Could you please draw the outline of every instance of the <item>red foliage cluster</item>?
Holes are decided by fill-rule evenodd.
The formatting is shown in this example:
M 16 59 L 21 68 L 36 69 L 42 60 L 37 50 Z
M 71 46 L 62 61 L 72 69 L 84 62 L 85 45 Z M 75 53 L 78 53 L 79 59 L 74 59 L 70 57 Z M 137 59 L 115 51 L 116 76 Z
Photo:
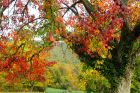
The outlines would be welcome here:
M 25 60 L 27 60 L 26 57 L 22 56 L 24 57 L 16 56 L 8 56 L 10 57 L 6 58 L 6 60 L 0 62 L 1 66 L 0 70 L 1 72 L 5 72 L 7 74 L 6 76 L 6 80 L 10 83 L 17 81 L 21 78 L 22 80 L 22 78 L 26 79 L 30 81 L 39 81 L 41 82 L 45 80 L 45 73 L 46 67 L 49 67 L 54 65 L 56 63 L 54 62 L 49 62 L 40 60 L 38 57 L 35 57 L 31 62 L 31 63 L 27 61 Z
M 38 0 L 34 0 L 36 1 L 32 0 L 31 1 L 29 0 L 30 1 L 26 0 L 2 0 L 0 4 L 2 7 L 1 6 L 2 10 L 0 16 L 1 17 L 1 21 L 0 23 L 2 26 L 0 30 L 13 30 L 18 28 L 22 28 L 26 25 L 27 25 L 32 22 L 33 23 L 35 23 L 37 19 L 41 19 L 45 16 L 42 14 L 44 14 L 42 7 L 43 6 L 41 2 Z M 31 7 L 36 9 L 36 11 L 40 12 L 39 16 L 36 16 L 35 12 L 34 14 L 31 14 Z M 10 14 L 9 12 L 8 14 L 9 11 L 6 10 L 10 10 Z M 30 4 L 32 5 L 29 5 Z
M 2 6 L 5 8 L 9 6 L 9 0 L 2 0 Z
M 93 50 L 90 50 L 90 46 L 92 43 L 92 39 L 94 38 L 98 38 L 97 42 L 103 42 L 104 46 L 101 47 L 105 47 L 107 50 L 109 45 L 108 45 L 110 41 L 114 40 L 119 41 L 119 38 L 120 32 L 123 26 L 123 18 L 125 13 L 125 17 L 128 15 L 127 10 L 126 8 L 120 7 L 120 5 L 119 0 L 118 0 L 115 2 L 108 0 L 103 0 L 100 2 L 96 2 L 100 4 L 97 4 L 97 7 L 98 5 L 96 12 L 89 14 L 89 15 L 84 13 L 86 13 L 83 8 L 82 10 L 81 8 L 81 12 L 83 12 L 78 15 L 80 16 L 72 16 L 71 15 L 70 20 L 66 21 L 65 24 L 67 26 L 71 26 L 74 30 L 75 31 L 71 31 L 73 32 L 69 34 L 69 32 L 67 33 L 62 32 L 62 35 L 69 40 L 68 41 L 74 44 L 79 44 L 83 47 L 82 48 L 78 48 L 79 51 L 83 51 L 90 55 L 91 56 L 93 56 Z M 98 51 L 97 49 L 96 51 Z
M 20 81 L 22 79 L 26 79 L 28 81 L 36 81 L 43 82 L 45 79 L 45 75 L 46 67 L 50 67 L 54 65 L 57 62 L 50 62 L 46 60 L 46 54 L 47 52 L 45 48 L 42 48 L 39 53 L 39 51 L 35 51 L 32 44 L 31 43 L 27 43 L 28 47 L 28 51 L 24 51 L 24 49 L 22 49 L 24 44 L 20 44 L 19 46 L 19 41 L 17 40 L 21 40 L 20 36 L 15 35 L 13 36 L 17 38 L 12 40 L 15 40 L 11 42 L 7 40 L 9 39 L 5 37 L 1 37 L 0 46 L 0 71 L 1 73 L 5 73 L 6 76 L 5 77 L 7 81 L 7 82 L 12 83 Z M 10 33 L 9 36 L 13 35 L 14 34 Z M 48 47 L 47 50 L 49 49 Z

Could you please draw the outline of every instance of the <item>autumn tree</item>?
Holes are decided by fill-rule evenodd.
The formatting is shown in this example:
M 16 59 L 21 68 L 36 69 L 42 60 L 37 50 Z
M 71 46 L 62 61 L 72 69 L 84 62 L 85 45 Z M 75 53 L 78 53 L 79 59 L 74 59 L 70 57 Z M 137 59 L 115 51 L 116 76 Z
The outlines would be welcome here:
M 139 41 L 140 33 L 140 10 L 140 6 L 139 8 L 140 3 L 139 1 L 131 0 L 89 0 L 69 0 L 71 1 L 65 0 L 58 0 L 59 5 L 61 10 L 60 13 L 65 21 L 61 22 L 67 27 L 60 31 L 61 35 L 70 46 L 79 56 L 81 60 L 81 61 L 86 63 L 90 66 L 94 68 L 97 62 L 103 60 L 103 64 L 102 68 L 98 68 L 96 69 L 101 70 L 103 75 L 110 81 L 111 85 L 111 93 L 130 93 L 131 79 L 133 72 L 135 64 L 135 59 L 139 56 L 140 52 L 140 39 Z
M 130 93 L 131 79 L 134 67 L 136 57 L 140 54 L 139 38 L 140 28 L 139 15 L 140 13 L 139 8 L 140 2 L 133 0 L 73 0 L 24 0 L 26 1 L 20 0 L 0 0 L 0 29 L 2 38 L 1 42 L 5 42 L 4 41 L 5 37 L 9 38 L 8 31 L 16 32 L 17 35 L 14 35 L 14 38 L 17 38 L 18 34 L 27 29 L 29 31 L 33 32 L 33 36 L 29 39 L 33 40 L 36 35 L 42 38 L 43 42 L 42 47 L 47 47 L 51 44 L 56 40 L 64 39 L 79 56 L 82 62 L 86 62 L 89 66 L 94 67 L 97 62 L 103 62 L 103 67 L 97 70 L 101 70 L 104 75 L 111 83 L 112 93 Z M 7 46 L 3 43 L 1 46 L 1 53 L 7 54 L 5 50 Z M 32 14 L 31 10 L 36 9 L 37 14 Z M 21 49 L 19 44 L 15 50 Z M 21 34 L 24 39 L 26 32 Z M 32 60 L 31 64 L 35 58 L 36 60 L 36 55 L 33 59 L 31 55 Z M 5 62 L 5 58 L 1 63 Z M 15 52 L 19 54 L 19 51 Z
M 0 37 L 0 66 L 0 73 L 4 73 L 6 81 L 9 83 L 7 84 L 12 84 L 16 82 L 24 83 L 28 83 L 30 86 L 31 92 L 32 92 L 34 85 L 35 87 L 36 82 L 44 82 L 45 80 L 45 73 L 46 67 L 52 66 L 56 62 L 50 62 L 45 58 L 50 55 L 47 52 L 52 48 L 54 40 L 50 31 L 54 31 L 54 27 L 52 30 L 53 19 L 55 18 L 50 17 L 52 12 L 49 12 L 50 14 L 44 14 L 47 13 L 43 9 L 43 3 L 40 2 L 42 1 L 36 0 L 1 0 L 0 3 Z M 41 43 L 35 39 L 37 38 L 35 37 L 40 37 L 41 41 Z M 40 29 L 46 25 L 48 25 L 47 29 Z M 52 11 L 49 7 L 48 11 Z M 33 10 L 37 13 L 32 12 Z M 50 5 L 50 3 L 47 4 Z

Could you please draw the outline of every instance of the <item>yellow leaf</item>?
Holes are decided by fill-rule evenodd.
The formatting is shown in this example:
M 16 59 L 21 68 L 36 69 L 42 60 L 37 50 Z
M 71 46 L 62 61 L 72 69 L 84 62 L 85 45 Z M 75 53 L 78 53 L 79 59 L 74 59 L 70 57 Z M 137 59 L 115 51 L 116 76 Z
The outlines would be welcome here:
M 107 57 L 103 54 L 101 54 L 102 59 L 103 58 L 105 58 Z

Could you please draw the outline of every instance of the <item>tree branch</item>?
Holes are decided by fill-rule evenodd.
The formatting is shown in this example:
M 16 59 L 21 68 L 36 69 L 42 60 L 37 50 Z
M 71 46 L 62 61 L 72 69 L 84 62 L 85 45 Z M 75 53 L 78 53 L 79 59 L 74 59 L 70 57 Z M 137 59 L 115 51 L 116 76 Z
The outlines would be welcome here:
M 67 7 L 64 8 L 68 8 L 67 9 L 63 16 L 62 17 L 70 10 L 76 15 L 78 15 L 78 12 L 76 8 L 75 9 L 76 4 L 80 3 L 80 1 L 78 1 L 76 2 L 70 6 L 69 7 L 66 3 L 62 3 Z M 63 9 L 62 7 L 61 9 Z M 73 10 L 73 8 L 74 8 L 74 9 Z
M 1 8 L 0 15 L 0 27 L 3 31 L 2 23 L 1 25 L 2 22 L 2 19 L 3 13 L 9 6 L 11 4 L 16 0 L 12 0 L 8 3 L 10 4 L 6 7 L 2 7 L 1 5 L 0 10 Z
M 81 0 L 82 3 L 89 14 L 91 15 L 96 12 L 98 11 L 94 8 L 96 7 L 92 5 L 89 0 Z

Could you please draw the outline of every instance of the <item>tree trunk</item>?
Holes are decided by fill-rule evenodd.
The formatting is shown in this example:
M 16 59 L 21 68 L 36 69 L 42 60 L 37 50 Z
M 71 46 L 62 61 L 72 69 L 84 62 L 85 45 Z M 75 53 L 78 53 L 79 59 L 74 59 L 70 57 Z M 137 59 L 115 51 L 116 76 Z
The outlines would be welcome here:
M 111 93 L 130 93 L 131 85 L 131 81 L 132 73 L 133 73 L 130 65 L 128 65 L 126 69 L 125 73 L 123 77 L 121 77 L 121 79 L 119 83 L 118 87 L 115 88 L 117 89 L 113 90 L 115 91 Z
M 120 77 L 120 81 L 117 87 L 115 88 L 113 89 L 115 89 L 114 92 L 110 92 L 113 93 L 130 93 L 131 91 L 130 92 L 131 88 L 131 81 L 133 73 L 134 67 L 135 62 L 138 56 L 140 56 L 140 48 L 139 46 L 133 54 L 133 52 L 131 53 L 130 54 L 128 58 L 128 63 L 125 68 L 124 70 L 125 70 L 123 75 Z
M 31 81 L 30 84 L 30 93 L 32 93 L 34 88 L 34 81 Z
M 32 93 L 34 88 L 34 85 L 30 87 L 30 93 Z

